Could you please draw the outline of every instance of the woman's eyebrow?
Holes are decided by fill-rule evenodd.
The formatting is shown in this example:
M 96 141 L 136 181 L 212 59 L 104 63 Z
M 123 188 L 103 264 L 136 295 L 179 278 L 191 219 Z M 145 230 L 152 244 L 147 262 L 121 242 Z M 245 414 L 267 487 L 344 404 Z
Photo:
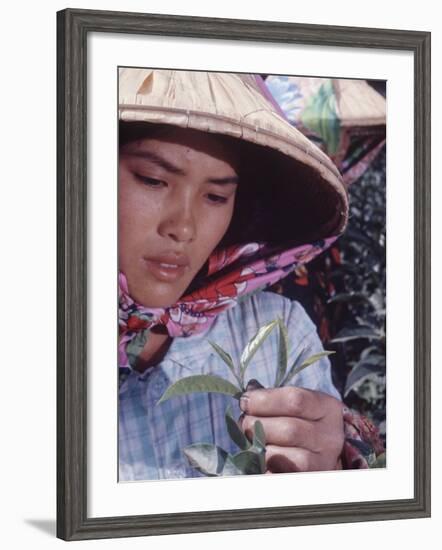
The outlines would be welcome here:
M 172 163 L 156 153 L 149 151 L 130 151 L 125 154 L 146 160 L 158 165 L 167 171 L 174 174 L 179 175 L 185 176 L 186 172 L 182 169 Z M 228 177 L 215 178 L 211 178 L 207 179 L 207 183 L 220 184 L 218 185 L 235 184 L 239 183 L 239 176 L 226 176 Z
M 239 182 L 239 177 L 237 176 L 227 176 L 229 177 L 219 178 L 209 178 L 205 181 L 208 183 L 218 184 L 222 185 L 229 184 L 238 184 Z
M 167 171 L 174 174 L 179 175 L 186 175 L 185 171 L 170 162 L 159 155 L 153 152 L 149 151 L 128 151 L 128 155 L 144 159 L 158 165 Z

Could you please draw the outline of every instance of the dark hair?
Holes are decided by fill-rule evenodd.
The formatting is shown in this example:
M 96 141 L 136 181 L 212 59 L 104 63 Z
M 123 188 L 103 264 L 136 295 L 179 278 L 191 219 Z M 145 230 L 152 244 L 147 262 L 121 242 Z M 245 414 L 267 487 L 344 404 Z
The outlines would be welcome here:
M 119 121 L 119 148 L 132 141 L 149 138 L 158 138 L 171 135 L 183 128 L 174 125 L 163 123 L 157 123 L 130 121 Z M 242 141 L 224 134 L 218 133 L 213 133 L 210 135 L 215 135 L 221 141 L 236 148 L 241 146 Z M 193 132 L 198 133 L 207 134 L 207 132 L 192 129 Z
M 169 124 L 151 123 L 147 122 L 127 121 L 119 120 L 119 133 L 118 137 L 119 147 L 123 146 L 129 142 L 147 138 L 153 138 L 168 135 L 174 131 L 175 127 Z

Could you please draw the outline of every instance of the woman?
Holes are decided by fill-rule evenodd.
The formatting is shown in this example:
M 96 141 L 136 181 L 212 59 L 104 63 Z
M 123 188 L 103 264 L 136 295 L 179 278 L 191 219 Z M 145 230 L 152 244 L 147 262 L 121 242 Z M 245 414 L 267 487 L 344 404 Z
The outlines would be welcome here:
M 269 336 L 248 367 L 248 377 L 257 379 L 265 388 L 246 392 L 239 405 L 226 395 L 199 393 L 174 398 L 155 405 L 169 385 L 190 374 L 215 374 L 232 379 L 232 374 L 215 353 L 208 341 L 216 342 L 238 360 L 245 345 L 261 326 L 281 316 L 287 326 L 292 348 L 289 364 L 323 350 L 315 326 L 299 303 L 263 290 L 327 248 L 344 230 L 348 214 L 347 193 L 337 170 L 326 156 L 283 119 L 258 78 L 251 75 L 141 69 L 120 69 L 119 92 L 120 133 L 119 182 L 120 357 L 119 461 L 120 481 L 163 478 L 196 477 L 201 474 L 187 462 L 183 449 L 193 443 L 213 443 L 232 453 L 237 451 L 226 430 L 224 416 L 227 405 L 232 405 L 242 428 L 248 436 L 256 419 L 261 419 L 266 435 L 266 472 L 271 473 L 342 468 L 345 430 L 345 409 L 331 380 L 329 360 L 324 357 L 297 375 L 288 387 L 272 388 L 277 362 L 277 333 Z

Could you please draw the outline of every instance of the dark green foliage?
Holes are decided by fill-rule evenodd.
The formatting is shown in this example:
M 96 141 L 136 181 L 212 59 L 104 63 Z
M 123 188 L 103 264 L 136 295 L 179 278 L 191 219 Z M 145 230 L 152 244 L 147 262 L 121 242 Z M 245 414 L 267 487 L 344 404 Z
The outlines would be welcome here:
M 327 302 L 332 314 L 339 308 L 340 315 L 329 315 L 340 320 L 334 325 L 335 336 L 326 344 L 338 352 L 332 359 L 335 381 L 347 404 L 367 416 L 379 427 L 385 443 L 386 384 L 385 380 L 386 360 L 386 223 L 385 151 L 384 147 L 368 171 L 349 188 L 350 200 L 350 215 L 348 227 L 345 233 L 338 241 L 342 257 L 342 264 L 332 272 L 333 281 L 339 293 Z

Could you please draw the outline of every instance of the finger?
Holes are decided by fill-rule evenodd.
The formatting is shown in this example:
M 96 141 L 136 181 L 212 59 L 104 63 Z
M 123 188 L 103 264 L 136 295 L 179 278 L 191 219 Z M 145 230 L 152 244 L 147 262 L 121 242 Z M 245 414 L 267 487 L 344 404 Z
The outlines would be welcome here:
M 324 393 L 297 387 L 289 386 L 276 388 L 258 389 L 244 393 L 240 399 L 240 406 L 243 412 L 256 416 L 290 416 L 303 418 L 309 420 L 318 420 L 324 417 L 327 413 L 331 405 L 332 400 L 337 401 L 336 399 Z
M 301 472 L 326 470 L 333 469 L 321 460 L 321 456 L 308 450 L 294 447 L 289 448 L 270 445 L 266 447 L 266 467 L 270 472 L 275 473 Z
M 258 417 L 250 415 L 240 416 L 239 423 L 242 429 L 249 438 L 253 439 L 254 425 L 256 420 L 260 420 L 263 426 L 266 438 L 266 444 L 271 444 L 288 447 L 301 447 L 315 452 L 319 452 L 321 447 L 319 439 L 322 434 L 318 427 L 316 422 L 298 418 L 290 417 Z

